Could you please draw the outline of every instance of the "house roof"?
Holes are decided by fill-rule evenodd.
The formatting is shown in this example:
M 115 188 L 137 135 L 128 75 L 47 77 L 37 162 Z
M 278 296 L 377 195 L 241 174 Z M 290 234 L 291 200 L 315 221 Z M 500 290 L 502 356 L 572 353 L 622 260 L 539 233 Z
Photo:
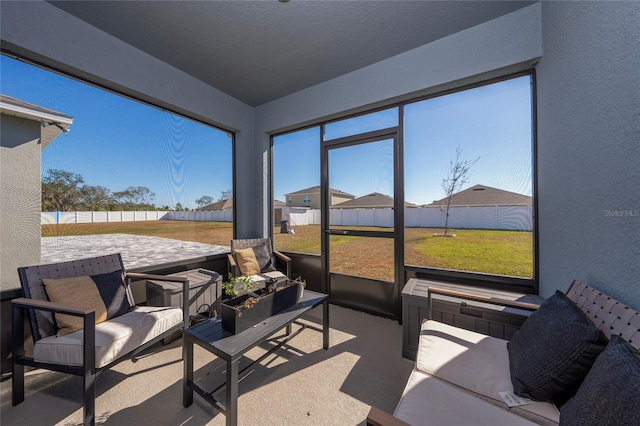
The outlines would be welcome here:
M 2 94 L 0 94 L 0 113 L 42 123 L 41 134 L 41 144 L 43 149 L 54 139 L 62 133 L 68 132 L 74 117 L 33 104 Z
M 376 192 L 362 196 L 335 205 L 331 208 L 388 208 L 393 207 L 393 198 L 387 195 Z M 411 203 L 405 202 L 405 207 L 415 207 L 415 205 Z
M 320 194 L 320 186 L 318 185 L 290 193 L 285 194 L 285 196 L 295 195 Z M 355 196 L 346 192 L 330 188 L 331 195 L 337 195 L 343 197 L 352 199 L 356 197 Z
M 233 210 L 233 200 L 234 199 L 230 198 L 229 199 L 221 200 L 211 204 L 202 207 L 198 210 L 205 211 L 228 210 Z
M 475 185 L 452 196 L 451 206 L 484 206 L 507 205 L 532 205 L 532 197 L 525 195 L 495 188 L 483 185 Z M 446 205 L 446 197 L 429 204 L 429 206 L 439 206 Z

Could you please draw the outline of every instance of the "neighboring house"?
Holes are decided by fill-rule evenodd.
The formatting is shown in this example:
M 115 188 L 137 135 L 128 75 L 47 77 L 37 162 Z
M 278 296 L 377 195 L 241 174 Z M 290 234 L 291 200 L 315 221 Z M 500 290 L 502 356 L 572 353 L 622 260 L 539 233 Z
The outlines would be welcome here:
M 229 211 L 233 210 L 233 200 L 234 199 L 230 198 L 229 199 L 221 200 L 211 204 L 202 207 L 197 210 L 201 211 L 218 211 L 225 210 Z
M 321 209 L 321 190 L 320 186 L 315 186 L 291 193 L 285 194 L 286 204 L 287 207 L 307 207 L 313 209 Z M 330 189 L 330 205 L 332 206 L 354 199 L 354 195 L 341 191 L 333 189 Z
M 393 208 L 393 198 L 387 195 L 375 192 L 338 204 L 340 205 L 332 207 L 337 208 L 351 209 L 360 208 Z M 417 207 L 416 205 L 405 201 L 405 207 Z
M 2 225 L 2 233 L 0 237 L 0 246 L 2 253 L 0 260 L 0 289 L 19 288 L 18 276 L 15 272 L 18 267 L 41 263 L 41 225 L 40 221 L 41 203 L 41 151 L 52 141 L 62 133 L 67 133 L 73 121 L 73 117 L 0 94 L 0 199 L 1 203 L 0 218 Z
M 221 200 L 211 204 L 202 207 L 196 210 L 201 211 L 219 211 L 223 210 L 228 211 L 233 211 L 233 198 L 228 198 L 230 199 Z M 283 206 L 286 204 L 283 202 L 278 200 L 274 200 L 274 206 Z
M 532 205 L 532 197 L 483 185 L 476 185 L 452 195 L 451 204 L 452 207 L 464 207 L 471 206 L 475 207 L 486 206 L 528 206 Z M 446 197 L 430 204 L 426 207 L 435 207 L 446 206 L 447 202 Z

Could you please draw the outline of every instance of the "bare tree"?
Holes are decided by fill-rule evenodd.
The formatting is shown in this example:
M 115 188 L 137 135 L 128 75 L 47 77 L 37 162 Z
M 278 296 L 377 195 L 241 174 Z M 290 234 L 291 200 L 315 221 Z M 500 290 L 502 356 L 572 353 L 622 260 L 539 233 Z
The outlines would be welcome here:
M 221 191 L 221 194 L 218 200 L 216 201 L 224 201 L 232 198 L 233 197 L 233 193 L 232 189 L 229 189 Z
M 480 157 L 477 158 L 471 162 L 461 159 L 462 150 L 457 146 L 455 160 L 451 160 L 448 174 L 446 178 L 443 178 L 441 186 L 446 196 L 446 205 L 442 210 L 445 214 L 444 236 L 447 236 L 448 228 L 448 223 L 452 198 L 457 194 L 468 181 L 468 176 L 470 168 L 478 161 Z
M 213 203 L 213 199 L 211 196 L 205 195 L 201 197 L 195 200 L 195 201 L 199 208 L 201 208 L 205 206 Z

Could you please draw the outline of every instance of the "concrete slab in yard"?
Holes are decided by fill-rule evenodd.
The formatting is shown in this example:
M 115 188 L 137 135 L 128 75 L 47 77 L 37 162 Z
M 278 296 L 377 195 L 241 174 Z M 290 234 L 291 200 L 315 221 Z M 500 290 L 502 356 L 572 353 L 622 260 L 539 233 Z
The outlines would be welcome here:
M 168 265 L 189 260 L 216 257 L 230 252 L 230 247 L 192 242 L 156 237 L 127 234 L 102 234 L 98 235 L 69 236 L 55 237 L 43 237 L 41 247 L 41 263 L 46 264 L 69 260 L 98 256 L 113 253 L 121 253 L 126 270 L 131 270 L 160 265 Z

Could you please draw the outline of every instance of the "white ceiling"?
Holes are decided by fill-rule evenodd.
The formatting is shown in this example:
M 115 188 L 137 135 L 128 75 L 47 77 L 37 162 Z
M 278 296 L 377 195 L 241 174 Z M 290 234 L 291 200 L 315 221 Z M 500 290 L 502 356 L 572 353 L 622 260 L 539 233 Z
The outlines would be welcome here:
M 55 6 L 250 105 L 256 106 L 366 66 L 529 5 L 529 1 L 324 1 L 296 0 L 281 2 L 276 0 L 246 1 L 49 1 Z

